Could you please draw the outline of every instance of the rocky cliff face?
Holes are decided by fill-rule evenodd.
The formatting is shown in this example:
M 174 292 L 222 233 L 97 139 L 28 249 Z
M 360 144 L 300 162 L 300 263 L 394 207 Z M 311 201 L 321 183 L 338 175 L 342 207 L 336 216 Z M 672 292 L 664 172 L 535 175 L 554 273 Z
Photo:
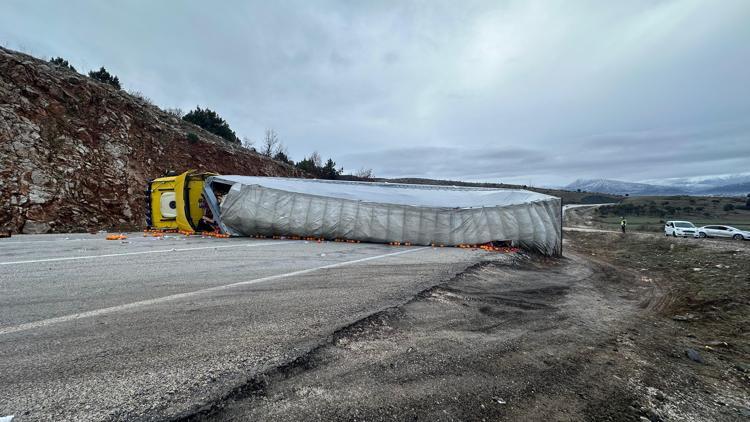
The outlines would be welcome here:
M 126 93 L 82 75 L 17 52 L 0 48 L 0 229 L 31 233 L 137 228 L 144 224 L 146 181 L 161 176 L 167 170 L 183 171 L 193 169 L 229 174 L 281 176 L 303 176 L 296 168 L 230 144 L 224 140 Z

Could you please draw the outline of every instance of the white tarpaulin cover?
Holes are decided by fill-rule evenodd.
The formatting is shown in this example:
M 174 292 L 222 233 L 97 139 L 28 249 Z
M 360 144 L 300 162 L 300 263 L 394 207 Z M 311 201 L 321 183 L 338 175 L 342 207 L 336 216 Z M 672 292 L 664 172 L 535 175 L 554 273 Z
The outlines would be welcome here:
M 442 244 L 448 246 L 463 244 L 480 244 L 495 241 L 511 241 L 516 245 L 553 255 L 561 252 L 561 200 L 555 197 L 524 190 L 360 182 L 240 176 L 214 176 L 207 179 L 207 189 L 215 182 L 233 185 L 220 206 L 220 219 L 223 229 L 234 235 L 273 235 L 348 239 L 382 243 L 397 242 L 419 245 Z

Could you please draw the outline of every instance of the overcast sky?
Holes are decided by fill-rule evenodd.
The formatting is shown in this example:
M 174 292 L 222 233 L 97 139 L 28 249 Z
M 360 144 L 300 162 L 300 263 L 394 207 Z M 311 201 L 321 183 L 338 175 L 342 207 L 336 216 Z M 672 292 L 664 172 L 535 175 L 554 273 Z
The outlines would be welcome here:
M 315 149 L 348 169 L 370 166 L 378 177 L 409 176 L 559 185 L 581 178 L 611 178 L 630 181 L 750 171 L 750 0 L 600 1 L 320 1 L 79 1 L 1 0 L 0 5 L 0 44 L 41 57 L 62 56 L 83 72 L 103 65 L 120 78 L 125 89 L 141 91 L 161 107 L 210 107 L 224 117 L 239 136 L 259 140 L 265 127 L 276 130 L 296 161 Z

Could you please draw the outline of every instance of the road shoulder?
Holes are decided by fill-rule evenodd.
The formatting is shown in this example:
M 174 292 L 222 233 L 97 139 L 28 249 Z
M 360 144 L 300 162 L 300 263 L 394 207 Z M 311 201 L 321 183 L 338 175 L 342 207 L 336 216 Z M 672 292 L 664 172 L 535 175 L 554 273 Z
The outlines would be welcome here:
M 624 383 L 611 383 L 612 361 L 608 351 L 621 335 L 627 334 L 635 322 L 644 295 L 654 294 L 649 285 L 620 272 L 603 269 L 574 254 L 574 259 L 522 258 L 511 264 L 486 263 L 473 267 L 449 281 L 427 290 L 403 306 L 387 310 L 339 331 L 332 341 L 293 364 L 254 380 L 245 391 L 217 405 L 208 413 L 193 416 L 193 420 L 247 419 L 252 420 L 380 420 L 391 419 L 442 420 L 595 419 L 603 415 L 630 415 L 636 418 L 643 412 L 630 406 L 636 397 L 619 394 Z M 628 294 L 631 288 L 642 289 L 641 295 Z

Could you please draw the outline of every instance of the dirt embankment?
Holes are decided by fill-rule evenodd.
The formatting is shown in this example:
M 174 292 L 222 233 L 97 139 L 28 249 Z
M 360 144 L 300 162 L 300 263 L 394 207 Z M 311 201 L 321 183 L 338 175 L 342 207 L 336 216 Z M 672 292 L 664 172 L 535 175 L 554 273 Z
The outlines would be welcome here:
M 0 48 L 0 229 L 31 233 L 57 232 L 118 227 L 138 228 L 144 220 L 146 181 L 164 174 L 166 170 L 182 171 L 194 169 L 230 174 L 281 176 L 302 176 L 294 167 L 275 161 L 234 145 L 120 90 L 77 73 L 11 50 Z
M 568 232 L 571 248 L 591 260 L 630 273 L 644 283 L 652 284 L 657 294 L 637 319 L 639 334 L 621 347 L 632 369 L 628 385 L 646 393 L 643 397 L 653 411 L 650 420 L 748 420 L 750 412 L 750 242 L 714 241 L 665 237 L 632 233 L 627 234 Z
M 564 227 L 584 227 L 591 228 L 595 227 L 593 218 L 595 207 L 587 207 L 571 208 L 564 211 L 563 220 Z
M 475 265 L 460 276 L 427 290 L 405 305 L 379 313 L 337 332 L 328 343 L 284 366 L 253 377 L 220 400 L 204 406 L 182 420 L 528 420 L 649 421 L 744 420 L 748 415 L 748 282 L 748 250 L 681 245 L 681 239 L 657 239 L 653 242 L 607 233 L 573 233 L 568 236 L 568 257 L 560 260 L 523 256 Z M 682 270 L 674 270 L 666 264 L 677 263 Z

